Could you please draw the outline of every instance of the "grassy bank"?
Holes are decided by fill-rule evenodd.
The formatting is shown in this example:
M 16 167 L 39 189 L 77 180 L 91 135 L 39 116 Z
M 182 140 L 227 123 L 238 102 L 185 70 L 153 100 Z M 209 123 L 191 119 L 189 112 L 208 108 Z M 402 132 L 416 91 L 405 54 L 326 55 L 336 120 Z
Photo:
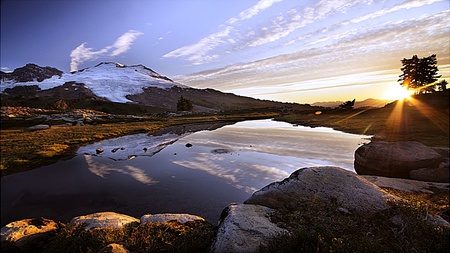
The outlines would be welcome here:
M 148 133 L 165 127 L 172 126 L 195 123 L 237 122 L 242 120 L 272 118 L 279 115 L 276 113 L 267 112 L 269 113 L 252 113 L 225 115 L 205 116 L 190 116 L 166 118 L 145 118 L 137 120 L 124 118 L 119 120 L 106 120 L 89 125 L 81 126 L 75 126 L 53 127 L 49 129 L 38 131 L 29 131 L 26 126 L 30 124 L 24 120 L 20 121 L 15 120 L 15 124 L 8 123 L 2 124 L 0 144 L 1 144 L 1 175 L 4 176 L 36 168 L 45 165 L 51 164 L 61 159 L 72 158 L 79 146 L 107 139 L 138 133 Z M 34 122 L 42 124 L 46 122 Z
M 410 193 L 385 189 L 394 195 L 404 197 L 403 201 L 393 201 L 388 203 L 392 208 L 372 214 L 362 213 L 347 213 L 339 211 L 339 204 L 326 204 L 312 201 L 304 206 L 298 206 L 293 210 L 282 209 L 278 210 L 272 215 L 271 220 L 279 226 L 287 229 L 292 233 L 289 235 L 283 235 L 271 240 L 267 246 L 261 248 L 259 252 L 369 252 L 384 252 L 388 253 L 409 252 L 449 252 L 450 234 L 450 227 L 437 227 L 426 221 L 431 215 L 438 214 L 442 215 L 442 209 L 448 210 L 448 192 L 437 192 L 431 197 L 423 193 Z M 447 208 L 442 208 L 443 204 Z
M 329 127 L 346 132 L 358 134 L 375 135 L 375 138 L 388 141 L 411 140 L 417 141 L 432 147 L 449 147 L 449 91 L 415 96 L 407 100 L 394 102 L 382 108 L 372 109 L 347 109 L 321 110 L 316 113 L 302 112 L 293 113 L 278 117 L 277 120 L 288 122 L 296 124 L 315 127 L 322 126 Z

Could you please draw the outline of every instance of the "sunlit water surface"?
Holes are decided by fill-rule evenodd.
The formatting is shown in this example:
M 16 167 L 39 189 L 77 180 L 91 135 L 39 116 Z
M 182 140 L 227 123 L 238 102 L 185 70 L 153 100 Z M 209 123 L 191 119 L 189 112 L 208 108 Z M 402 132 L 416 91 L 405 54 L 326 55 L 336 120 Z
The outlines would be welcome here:
M 158 136 L 139 134 L 104 141 L 82 147 L 78 150 L 76 158 L 33 170 L 1 178 L 1 220 L 2 226 L 14 220 L 35 217 L 44 217 L 67 222 L 74 216 L 103 211 L 113 211 L 139 217 L 144 214 L 168 212 L 175 213 L 189 213 L 199 215 L 214 223 L 218 221 L 221 211 L 232 202 L 242 202 L 254 192 L 272 182 L 281 180 L 287 177 L 294 171 L 303 167 L 334 165 L 353 171 L 354 152 L 360 145 L 369 141 L 369 136 L 349 134 L 322 127 L 312 128 L 268 120 L 258 120 L 241 122 L 211 131 L 203 131 L 182 134 L 168 133 Z M 101 148 L 105 151 L 96 155 L 96 148 Z

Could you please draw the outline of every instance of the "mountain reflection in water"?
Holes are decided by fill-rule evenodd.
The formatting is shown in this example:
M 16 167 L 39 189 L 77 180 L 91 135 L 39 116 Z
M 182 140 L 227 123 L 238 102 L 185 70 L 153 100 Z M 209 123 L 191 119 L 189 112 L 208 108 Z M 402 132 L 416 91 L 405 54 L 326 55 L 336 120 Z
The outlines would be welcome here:
M 199 215 L 214 223 L 218 221 L 221 211 L 232 202 L 241 202 L 248 198 L 253 192 L 272 182 L 281 180 L 299 168 L 326 165 L 335 165 L 353 171 L 353 155 L 358 146 L 368 141 L 366 136 L 345 133 L 326 128 L 312 128 L 292 125 L 285 123 L 268 120 L 243 121 L 226 127 L 224 123 L 209 125 L 189 125 L 157 131 L 151 135 L 139 134 L 122 137 L 91 144 L 80 148 L 76 157 L 34 170 L 3 177 L 1 181 L 1 220 L 2 226 L 14 220 L 41 216 L 55 220 L 68 221 L 74 216 L 101 211 L 113 211 L 137 217 L 149 213 L 169 212 L 174 213 L 189 213 Z M 200 131 L 203 127 L 212 131 Z

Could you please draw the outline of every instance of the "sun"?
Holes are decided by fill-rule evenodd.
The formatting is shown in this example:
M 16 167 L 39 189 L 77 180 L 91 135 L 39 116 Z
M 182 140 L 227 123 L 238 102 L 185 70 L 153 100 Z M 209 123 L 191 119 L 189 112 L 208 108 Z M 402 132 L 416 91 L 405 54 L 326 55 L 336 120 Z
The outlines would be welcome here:
M 387 91 L 386 90 L 385 97 L 386 99 L 401 100 L 409 98 L 414 92 L 413 90 L 409 90 L 399 85 L 398 85 L 390 87 Z

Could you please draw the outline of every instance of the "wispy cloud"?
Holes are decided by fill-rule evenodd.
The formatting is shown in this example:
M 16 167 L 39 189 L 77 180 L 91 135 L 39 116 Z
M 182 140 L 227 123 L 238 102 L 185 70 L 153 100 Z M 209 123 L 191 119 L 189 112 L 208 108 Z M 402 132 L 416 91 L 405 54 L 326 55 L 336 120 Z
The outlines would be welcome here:
M 252 27 L 246 27 L 246 31 L 240 31 L 241 26 L 240 21 L 244 21 L 252 18 L 281 0 L 262 0 L 250 8 L 243 11 L 220 26 L 220 30 L 201 39 L 196 43 L 179 48 L 168 53 L 163 56 L 165 58 L 182 58 L 190 62 L 194 65 L 198 65 L 206 63 L 218 58 L 220 55 L 243 50 L 250 47 L 256 47 L 277 41 L 288 36 L 299 29 L 335 13 L 344 13 L 350 8 L 359 4 L 370 4 L 373 0 L 357 0 L 353 1 L 337 0 L 323 0 L 312 6 L 306 6 L 301 9 L 293 8 L 285 12 L 270 18 Z M 221 51 L 213 53 L 212 50 L 218 50 L 220 45 L 223 47 Z
M 191 86 L 203 88 L 207 87 L 214 88 L 219 88 L 224 91 L 233 92 L 244 95 L 253 95 L 248 93 L 244 94 L 240 91 L 270 90 L 270 87 L 277 87 L 283 90 L 283 86 L 289 87 L 289 91 L 309 90 L 308 82 L 318 77 L 325 78 L 348 75 L 364 72 L 369 72 L 400 68 L 400 59 L 411 56 L 411 52 L 421 55 L 428 55 L 434 53 L 438 55 L 440 64 L 445 64 L 449 62 L 449 50 L 448 46 L 450 25 L 450 11 L 446 10 L 434 15 L 427 15 L 405 21 L 387 22 L 370 27 L 358 26 L 351 29 L 329 34 L 320 32 L 320 30 L 304 35 L 303 39 L 315 38 L 302 45 L 326 43 L 324 45 L 303 49 L 290 53 L 250 62 L 235 64 L 224 67 L 176 77 L 177 81 Z M 367 84 L 367 75 L 351 79 L 346 85 Z M 430 38 L 432 35 L 433 44 L 428 40 L 422 40 L 417 38 Z M 334 79 L 323 79 L 331 84 Z M 376 80 L 370 80 L 376 84 Z
M 191 45 L 185 46 L 168 53 L 163 56 L 165 58 L 172 58 L 187 57 L 187 59 L 195 65 L 198 65 L 211 60 L 219 56 L 216 55 L 208 55 L 209 52 L 221 44 L 222 44 L 226 41 L 224 40 L 230 33 L 232 28 L 231 26 L 227 26 L 220 31 L 216 33 L 210 35 L 202 39 L 196 43 Z
M 243 11 L 237 16 L 229 19 L 225 24 L 220 26 L 220 30 L 201 39 L 196 43 L 179 48 L 163 55 L 163 58 L 184 58 L 194 65 L 198 65 L 206 63 L 220 56 L 217 54 L 210 54 L 211 51 L 222 45 L 235 43 L 235 40 L 230 36 L 235 27 L 237 22 L 249 19 L 266 9 L 270 7 L 275 3 L 282 1 L 283 0 L 261 0 L 255 5 Z
M 420 7 L 427 5 L 434 4 L 432 3 L 444 1 L 445 0 L 412 0 L 395 6 L 391 8 L 387 8 L 356 18 L 351 20 L 350 22 L 354 23 L 358 23 L 366 20 L 375 18 L 394 12 L 402 10 Z
M 249 19 L 256 15 L 260 12 L 272 6 L 275 3 L 283 1 L 281 0 L 261 0 L 255 5 L 250 8 L 243 11 L 236 17 L 234 17 L 228 20 L 227 23 L 231 25 L 231 24 L 248 19 Z
M 87 42 L 83 43 L 72 51 L 70 55 L 71 59 L 70 67 L 72 72 L 78 70 L 78 66 L 82 63 L 89 60 L 93 60 L 103 56 L 110 56 L 114 57 L 124 53 L 128 51 L 136 38 L 141 35 L 144 35 L 141 32 L 133 30 L 129 30 L 118 38 L 113 44 L 105 47 L 97 51 L 92 48 L 86 47 Z
M 111 54 L 111 56 L 116 56 L 126 52 L 129 50 L 131 45 L 138 36 L 143 35 L 143 33 L 134 30 L 130 30 L 118 38 L 112 46 L 113 50 Z

